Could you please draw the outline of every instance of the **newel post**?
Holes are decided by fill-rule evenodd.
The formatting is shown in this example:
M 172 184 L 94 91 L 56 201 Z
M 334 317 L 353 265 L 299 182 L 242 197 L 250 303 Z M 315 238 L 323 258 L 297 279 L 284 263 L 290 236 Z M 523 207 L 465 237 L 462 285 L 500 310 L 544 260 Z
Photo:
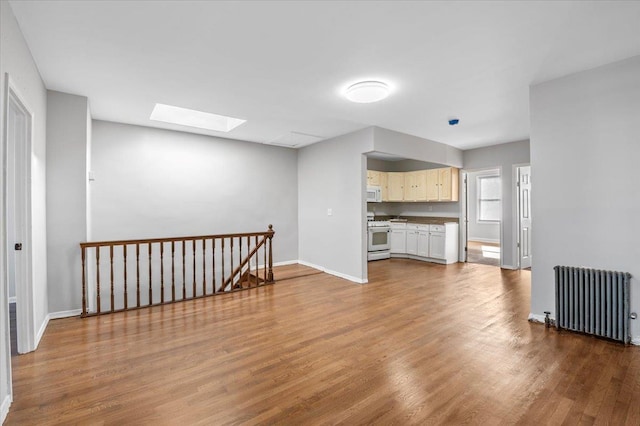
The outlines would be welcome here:
M 269 282 L 273 282 L 273 267 L 272 244 L 272 240 L 274 233 L 272 224 L 268 224 L 268 230 L 269 234 L 268 236 L 269 242 L 268 240 L 269 246 L 268 253 L 268 268 L 267 281 Z
M 86 277 L 85 256 L 86 248 L 81 245 L 82 272 L 82 317 L 87 317 L 86 298 Z

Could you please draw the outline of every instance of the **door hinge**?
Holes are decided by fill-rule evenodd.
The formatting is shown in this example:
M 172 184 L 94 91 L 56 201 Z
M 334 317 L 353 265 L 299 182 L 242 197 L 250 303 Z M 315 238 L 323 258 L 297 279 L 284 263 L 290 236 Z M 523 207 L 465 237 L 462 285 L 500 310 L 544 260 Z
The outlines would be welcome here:
M 22 243 L 17 243 L 14 245 L 14 249 L 17 251 L 21 251 L 22 249 Z

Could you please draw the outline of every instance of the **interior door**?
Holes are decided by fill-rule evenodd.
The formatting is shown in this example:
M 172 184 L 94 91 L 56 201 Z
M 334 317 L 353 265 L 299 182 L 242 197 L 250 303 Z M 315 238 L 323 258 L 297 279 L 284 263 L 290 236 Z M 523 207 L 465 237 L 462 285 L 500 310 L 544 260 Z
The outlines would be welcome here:
M 6 245 L 8 266 L 7 275 L 10 292 L 14 290 L 16 297 L 17 341 L 19 353 L 24 353 L 34 350 L 33 317 L 30 265 L 31 250 L 29 236 L 28 204 L 30 191 L 29 184 L 29 170 L 32 115 L 7 83 L 6 154 L 6 212 Z
M 531 201 L 530 197 L 531 191 L 531 166 L 523 166 L 518 168 L 518 217 L 519 229 L 518 236 L 519 258 L 520 268 L 529 268 L 532 264 L 531 241 Z

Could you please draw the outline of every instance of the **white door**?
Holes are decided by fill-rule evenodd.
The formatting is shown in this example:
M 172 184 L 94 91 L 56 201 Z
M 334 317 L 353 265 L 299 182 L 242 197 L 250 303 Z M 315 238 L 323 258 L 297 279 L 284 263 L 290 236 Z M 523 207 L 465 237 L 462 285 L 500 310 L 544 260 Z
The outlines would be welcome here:
M 429 257 L 437 259 L 445 259 L 445 233 L 437 232 L 431 232 L 429 240 Z
M 32 117 L 28 110 L 7 83 L 7 96 L 6 161 L 6 239 L 7 261 L 11 264 L 7 267 L 9 288 L 15 292 L 16 298 L 16 305 L 18 352 L 25 353 L 34 350 L 34 323 L 32 315 L 32 293 L 31 289 L 30 260 L 31 249 L 29 238 L 29 188 L 28 183 L 31 140 L 31 127 Z
M 519 258 L 520 268 L 526 268 L 531 267 L 532 263 L 531 244 L 531 190 L 531 166 L 518 167 L 518 217 L 519 229 L 518 236 Z

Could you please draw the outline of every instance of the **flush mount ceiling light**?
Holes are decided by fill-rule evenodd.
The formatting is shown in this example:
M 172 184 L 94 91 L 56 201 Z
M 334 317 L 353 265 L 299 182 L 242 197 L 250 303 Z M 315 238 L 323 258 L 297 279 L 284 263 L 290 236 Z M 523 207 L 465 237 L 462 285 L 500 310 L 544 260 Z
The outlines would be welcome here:
M 371 103 L 379 101 L 386 98 L 390 93 L 390 89 L 387 84 L 379 81 L 365 81 L 357 83 L 350 86 L 346 89 L 345 96 L 350 101 L 358 103 Z
M 189 109 L 162 104 L 156 104 L 151 114 L 150 119 L 155 121 L 159 121 L 174 124 L 223 132 L 229 132 L 246 121 L 246 120 L 230 117 Z

